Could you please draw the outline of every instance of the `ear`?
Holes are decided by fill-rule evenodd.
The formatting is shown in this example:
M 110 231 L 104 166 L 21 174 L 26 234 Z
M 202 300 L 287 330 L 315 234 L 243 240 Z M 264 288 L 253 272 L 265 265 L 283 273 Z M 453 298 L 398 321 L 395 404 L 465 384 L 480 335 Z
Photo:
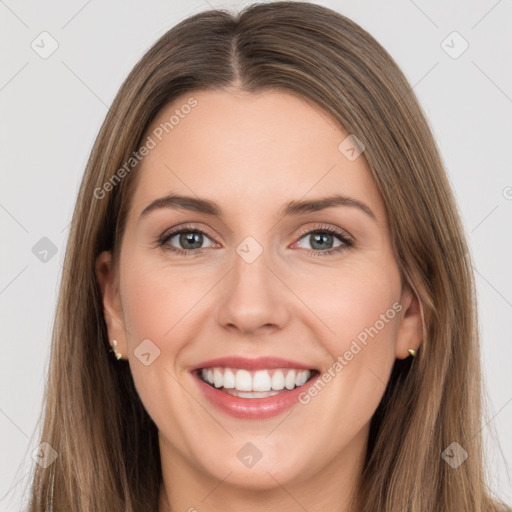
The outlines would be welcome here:
M 112 261 L 112 255 L 110 251 L 103 251 L 97 258 L 95 267 L 96 275 L 101 291 L 105 321 L 108 329 L 109 343 L 115 350 L 122 355 L 122 359 L 127 359 L 128 349 L 125 330 L 118 284 L 114 267 Z M 117 340 L 117 346 L 113 347 L 113 340 Z
M 411 288 L 409 284 L 406 284 L 403 289 L 400 303 L 402 307 L 398 329 L 396 348 L 396 358 L 400 359 L 404 359 L 410 356 L 408 350 L 412 349 L 416 351 L 421 344 L 423 335 L 422 323 L 421 306 L 416 294 Z

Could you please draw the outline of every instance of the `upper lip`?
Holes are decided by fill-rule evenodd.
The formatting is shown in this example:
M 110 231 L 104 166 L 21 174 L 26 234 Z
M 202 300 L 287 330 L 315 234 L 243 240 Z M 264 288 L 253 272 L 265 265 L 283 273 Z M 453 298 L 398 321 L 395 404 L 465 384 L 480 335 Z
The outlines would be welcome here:
M 308 369 L 316 369 L 309 365 L 295 361 L 281 358 L 266 356 L 268 357 L 246 358 L 238 356 L 228 356 L 205 361 L 191 367 L 190 370 L 192 372 L 199 369 L 215 367 L 221 367 L 254 370 L 285 368 Z

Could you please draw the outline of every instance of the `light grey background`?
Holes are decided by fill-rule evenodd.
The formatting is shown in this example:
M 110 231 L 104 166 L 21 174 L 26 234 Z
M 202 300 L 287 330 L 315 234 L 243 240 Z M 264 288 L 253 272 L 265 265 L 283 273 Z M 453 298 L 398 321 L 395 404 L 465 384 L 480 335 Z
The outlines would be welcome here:
M 163 33 L 187 16 L 215 6 L 238 10 L 250 2 L 181 1 L 105 2 L 97 0 L 41 3 L 31 0 L 20 5 L 13 0 L 0 1 L 0 33 L 2 53 L 0 69 L 1 165 L 0 211 L 2 262 L 0 270 L 1 343 L 0 402 L 0 511 L 20 511 L 32 453 L 37 445 L 37 436 L 31 440 L 40 410 L 47 368 L 52 324 L 72 209 L 90 149 L 109 106 L 126 75 L 141 56 Z M 371 33 L 393 56 L 407 76 L 426 113 L 433 130 L 459 204 L 474 259 L 480 313 L 483 367 L 488 399 L 488 416 L 483 427 L 491 485 L 504 500 L 512 503 L 512 378 L 512 342 L 510 334 L 512 311 L 512 244 L 511 240 L 512 188 L 511 158 L 512 128 L 512 0 L 455 1 L 397 0 L 382 2 L 375 0 L 315 1 L 345 14 Z M 56 245 L 57 253 L 43 263 L 31 250 L 44 236 Z M 46 52 L 51 48 L 49 36 L 39 36 L 46 30 L 58 44 L 57 50 L 45 60 L 32 49 L 31 44 Z M 465 42 L 452 32 L 457 31 L 470 47 L 455 59 Z

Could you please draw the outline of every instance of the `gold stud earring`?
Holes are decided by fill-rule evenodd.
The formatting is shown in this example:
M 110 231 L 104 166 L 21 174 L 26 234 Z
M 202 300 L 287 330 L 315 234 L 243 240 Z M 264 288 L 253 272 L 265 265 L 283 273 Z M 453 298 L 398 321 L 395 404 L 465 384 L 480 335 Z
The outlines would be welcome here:
M 416 353 L 416 351 L 412 349 L 408 349 L 409 354 L 413 357 L 415 357 Z
M 122 355 L 122 354 L 116 351 L 115 348 L 117 345 L 117 340 L 113 340 L 113 347 L 109 350 L 112 352 L 113 352 L 117 360 L 121 359 Z

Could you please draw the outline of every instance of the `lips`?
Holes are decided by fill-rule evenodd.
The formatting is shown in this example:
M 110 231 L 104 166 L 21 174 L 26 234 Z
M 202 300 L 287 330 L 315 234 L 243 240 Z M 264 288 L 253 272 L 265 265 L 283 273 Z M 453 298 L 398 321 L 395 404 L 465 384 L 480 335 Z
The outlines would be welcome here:
M 316 368 L 296 361 L 273 357 L 261 357 L 252 359 L 235 356 L 229 356 L 205 361 L 190 368 L 189 371 L 192 372 L 199 369 L 215 367 L 228 367 L 240 369 L 253 370 L 273 369 L 282 368 L 292 368 L 308 370 L 317 370 Z
M 240 419 L 264 419 L 280 414 L 298 403 L 298 396 L 317 380 L 320 374 L 317 369 L 299 362 L 280 358 L 266 357 L 251 359 L 232 356 L 206 361 L 189 368 L 199 389 L 212 405 L 223 412 Z

